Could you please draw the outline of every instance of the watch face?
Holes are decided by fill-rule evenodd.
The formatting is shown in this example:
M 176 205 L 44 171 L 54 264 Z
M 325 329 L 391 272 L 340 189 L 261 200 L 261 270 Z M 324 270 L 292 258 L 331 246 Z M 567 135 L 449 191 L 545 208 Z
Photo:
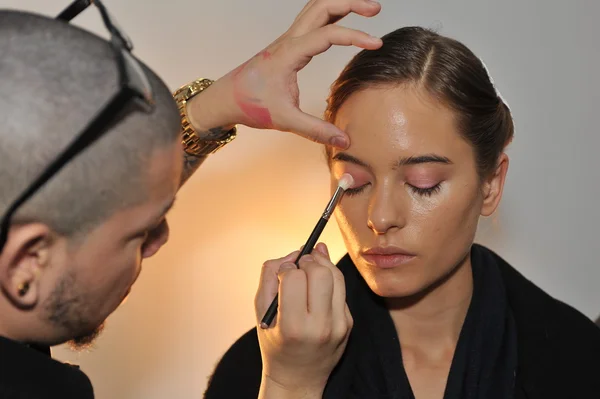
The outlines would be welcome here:
M 200 91 L 198 90 L 197 89 L 197 88 L 190 86 L 183 92 L 185 93 L 183 97 L 184 97 L 184 100 L 188 100 Z

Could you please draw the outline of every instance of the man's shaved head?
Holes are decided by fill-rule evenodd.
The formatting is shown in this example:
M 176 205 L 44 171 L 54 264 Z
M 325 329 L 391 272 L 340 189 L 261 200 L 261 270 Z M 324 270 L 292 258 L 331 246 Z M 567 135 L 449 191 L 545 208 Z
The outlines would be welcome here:
M 0 212 L 4 212 L 9 205 L 86 125 L 119 89 L 119 77 L 114 53 L 108 42 L 88 32 L 67 23 L 28 13 L 0 10 Z M 138 203 L 145 195 L 145 168 L 154 151 L 175 142 L 179 132 L 179 116 L 169 89 L 152 71 L 144 67 L 154 91 L 156 107 L 151 114 L 138 106 L 133 106 L 124 112 L 105 135 L 66 166 L 17 213 L 14 223 L 43 222 L 60 234 L 68 235 L 90 229 L 118 210 Z
M 140 273 L 142 259 L 153 255 L 168 240 L 168 227 L 164 213 L 173 200 L 181 182 L 183 151 L 179 141 L 180 117 L 170 91 L 157 75 L 143 66 L 154 93 L 155 109 L 134 101 L 115 118 L 107 132 L 61 170 L 16 213 L 6 245 L 0 253 L 0 335 L 18 341 L 54 345 L 74 339 L 81 344 L 93 337 L 104 320 L 119 306 Z M 1 214 L 73 140 L 120 90 L 118 67 L 111 45 L 105 40 L 68 23 L 29 13 L 0 10 L 0 210 Z

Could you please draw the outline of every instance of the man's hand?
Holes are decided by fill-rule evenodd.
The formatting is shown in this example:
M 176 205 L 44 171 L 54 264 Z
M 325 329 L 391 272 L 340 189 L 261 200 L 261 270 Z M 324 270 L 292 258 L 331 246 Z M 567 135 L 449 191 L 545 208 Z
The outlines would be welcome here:
M 201 95 L 194 97 L 189 103 L 188 113 L 195 129 L 210 134 L 211 129 L 225 129 L 237 123 L 260 129 L 273 129 L 295 133 L 317 142 L 345 148 L 350 144 L 346 134 L 333 125 L 299 110 L 299 90 L 297 82 L 297 73 L 307 65 L 313 57 L 324 52 L 333 45 L 354 46 L 365 49 L 378 49 L 382 44 L 381 40 L 359 31 L 334 24 L 351 12 L 367 17 L 373 17 L 381 11 L 380 3 L 367 0 L 311 0 L 299 14 L 290 28 L 282 36 L 251 59 L 217 81 Z
M 343 354 L 353 322 L 352 317 L 346 303 L 345 284 L 341 271 L 330 261 L 327 247 L 323 244 L 318 244 L 312 255 L 303 257 L 299 263 L 299 270 L 292 262 L 298 255 L 298 251 L 283 258 L 266 262 L 263 267 L 260 284 L 255 301 L 256 316 L 258 324 L 278 291 L 279 295 L 279 309 L 276 320 L 268 329 L 257 328 L 263 364 L 263 373 L 260 398 L 320 398 L 330 374 Z

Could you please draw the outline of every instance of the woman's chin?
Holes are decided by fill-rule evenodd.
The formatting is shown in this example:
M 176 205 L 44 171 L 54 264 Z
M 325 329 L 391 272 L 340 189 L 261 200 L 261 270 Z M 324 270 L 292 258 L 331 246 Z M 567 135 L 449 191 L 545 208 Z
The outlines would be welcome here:
M 389 298 L 406 298 L 418 296 L 418 295 L 426 290 L 428 286 L 422 279 L 415 278 L 412 276 L 388 276 L 375 273 L 376 274 L 364 275 L 365 280 L 372 291 L 380 297 Z

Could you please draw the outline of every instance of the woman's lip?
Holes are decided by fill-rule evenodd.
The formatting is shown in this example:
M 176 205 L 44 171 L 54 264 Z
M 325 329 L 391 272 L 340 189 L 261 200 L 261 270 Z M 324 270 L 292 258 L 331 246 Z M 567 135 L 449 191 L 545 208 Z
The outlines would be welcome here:
M 412 260 L 416 256 L 405 254 L 363 254 L 362 256 L 364 260 L 368 263 L 376 266 L 383 269 L 388 269 L 396 267 L 403 265 Z

